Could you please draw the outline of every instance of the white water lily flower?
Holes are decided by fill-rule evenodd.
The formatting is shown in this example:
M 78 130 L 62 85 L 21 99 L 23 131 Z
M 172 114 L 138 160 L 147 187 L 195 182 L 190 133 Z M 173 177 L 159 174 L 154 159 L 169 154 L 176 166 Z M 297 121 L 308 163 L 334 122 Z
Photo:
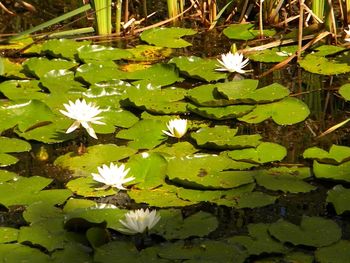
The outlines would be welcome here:
M 174 120 L 170 120 L 167 125 L 168 131 L 163 130 L 163 134 L 164 133 L 169 136 L 173 137 L 180 138 L 186 133 L 187 129 L 187 120 L 185 119 L 172 119 Z
M 155 226 L 159 221 L 161 217 L 157 212 L 156 210 L 151 211 L 150 212 L 148 208 L 146 210 L 140 209 L 132 211 L 129 211 L 129 212 L 125 214 L 125 221 L 119 219 L 120 223 L 126 228 L 119 228 L 118 230 L 123 233 L 128 234 L 130 234 L 143 233 L 146 229 L 149 230 Z
M 122 164 L 118 167 L 118 165 L 114 165 L 113 163 L 110 163 L 110 167 L 105 164 L 99 167 L 98 168 L 99 174 L 93 173 L 92 174 L 94 180 L 102 183 L 106 185 L 100 189 L 106 189 L 109 187 L 115 187 L 121 190 L 126 190 L 126 188 L 122 186 L 124 185 L 122 184 L 127 183 L 135 179 L 134 177 L 130 177 L 126 178 L 127 175 L 130 169 L 131 168 L 129 168 L 125 170 L 125 166 L 126 165 Z
M 349 30 L 345 30 L 344 28 L 344 32 L 346 33 L 346 38 L 344 40 L 349 42 L 350 40 L 350 28 L 349 26 Z
M 66 133 L 70 133 L 79 128 L 80 124 L 85 128 L 90 136 L 97 139 L 96 134 L 90 123 L 102 125 L 105 125 L 105 123 L 98 120 L 104 118 L 96 116 L 102 112 L 102 111 L 98 106 L 94 106 L 91 102 L 87 104 L 85 100 L 77 99 L 74 103 L 71 101 L 67 102 L 70 104 L 63 104 L 67 111 L 60 110 L 60 112 L 70 118 L 76 121 L 67 129 Z
M 233 54 L 230 51 L 229 53 L 221 55 L 222 60 L 217 59 L 220 64 L 221 64 L 222 68 L 219 68 L 215 70 L 220 71 L 237 72 L 243 74 L 247 72 L 248 71 L 242 69 L 247 66 L 249 62 L 248 58 L 243 61 L 244 57 L 242 56 L 244 55 L 237 52 Z

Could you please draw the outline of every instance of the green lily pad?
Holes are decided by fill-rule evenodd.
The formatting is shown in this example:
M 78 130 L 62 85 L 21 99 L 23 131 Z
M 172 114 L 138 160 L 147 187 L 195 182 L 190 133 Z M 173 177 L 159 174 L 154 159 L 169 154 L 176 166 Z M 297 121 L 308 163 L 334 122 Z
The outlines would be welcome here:
M 169 63 L 174 63 L 179 69 L 181 73 L 189 77 L 195 78 L 209 82 L 212 81 L 216 81 L 227 78 L 227 74 L 214 70 L 219 67 L 217 60 L 211 59 L 206 59 L 194 56 L 184 57 L 185 56 L 181 56 L 170 59 Z
M 173 48 L 181 48 L 186 47 L 191 45 L 190 43 L 180 38 L 183 36 L 192 35 L 198 33 L 194 30 L 185 28 L 175 28 L 177 27 L 169 28 L 160 28 L 156 27 L 158 28 L 154 28 L 144 31 L 140 36 L 141 40 L 147 42 L 148 44 L 152 44 L 157 46 Z
M 343 181 L 350 182 L 350 161 L 348 161 L 338 165 L 324 164 L 314 160 L 313 165 L 313 170 L 316 178 L 326 179 L 338 181 Z
M 136 185 L 137 189 L 152 189 L 157 187 L 161 185 L 165 182 L 167 163 L 165 159 L 160 154 L 154 153 L 148 153 L 146 152 L 139 155 L 135 155 L 128 160 L 128 168 L 130 168 L 128 175 L 136 178 L 131 182 Z
M 202 106 L 207 106 L 211 107 L 220 106 L 226 106 L 230 104 L 231 102 L 229 101 L 217 91 L 217 88 L 216 88 L 218 84 L 208 84 L 204 85 L 201 85 L 197 87 L 190 89 L 187 93 L 186 97 L 192 101 L 197 105 Z
M 31 150 L 31 145 L 27 142 L 19 139 L 13 138 L 1 137 L 0 135 L 0 143 L 1 147 L 0 150 L 0 154 L 1 158 L 0 159 L 0 167 L 2 167 L 10 165 L 17 163 L 18 159 L 16 157 L 6 154 L 9 153 L 27 152 Z
M 21 131 L 25 131 L 30 128 L 39 123 L 53 121 L 54 115 L 50 109 L 47 105 L 37 100 L 21 100 L 17 101 L 6 102 L 0 103 L 0 131 L 4 131 L 17 125 L 17 128 Z
M 283 61 L 293 54 L 298 50 L 298 46 L 284 46 L 275 48 L 269 49 L 267 49 L 246 54 L 246 55 L 250 60 L 259 62 L 270 63 L 278 63 Z
M 312 147 L 305 150 L 302 157 L 307 158 L 315 159 L 318 161 L 323 163 L 338 164 L 350 159 L 350 147 L 338 145 L 332 145 L 329 150 L 329 152 L 317 147 Z
M 76 69 L 76 73 L 75 75 L 77 80 L 85 82 L 90 84 L 91 85 L 101 82 L 105 81 L 118 80 L 125 78 L 126 79 L 127 74 L 118 69 L 118 66 L 112 62 L 93 62 L 95 63 L 90 63 L 84 64 L 80 66 Z
M 259 123 L 271 117 L 277 124 L 282 125 L 289 125 L 297 123 L 302 121 L 306 119 L 310 112 L 306 104 L 300 100 L 291 97 L 287 97 L 279 101 L 271 103 L 258 105 L 255 108 L 255 109 L 246 115 L 237 119 L 249 123 Z
M 224 156 L 211 155 L 207 154 L 197 154 L 195 155 L 171 159 L 168 161 L 167 174 L 168 178 L 175 183 L 187 186 L 204 189 L 226 189 L 235 187 L 253 182 L 253 176 L 256 171 L 227 171 L 227 169 L 236 168 L 241 164 L 235 162 Z M 209 162 L 211 166 L 207 166 Z
M 0 170 L 0 183 L 2 183 L 13 180 L 14 179 L 19 176 L 16 173 L 5 170 Z
M 61 189 L 41 190 L 52 182 L 53 180 L 37 176 L 33 176 L 28 178 L 24 177 L 15 177 L 13 180 L 0 184 L 0 204 L 1 204 L 7 207 L 14 205 L 29 205 L 33 203 L 44 199 L 46 203 L 54 205 L 55 204 L 61 204 L 72 195 L 71 191 L 65 189 Z M 13 194 L 15 191 L 16 195 Z
M 28 262 L 45 263 L 50 263 L 49 256 L 45 254 L 38 249 L 23 245 L 18 243 L 13 243 L 15 244 L 0 244 L 0 261 L 5 262 L 13 263 L 22 262 Z
M 162 156 L 166 158 L 177 157 L 184 157 L 184 156 L 193 154 L 199 151 L 198 149 L 194 147 L 191 143 L 184 141 L 186 142 L 180 142 L 168 144 L 168 143 L 163 144 L 151 150 L 150 152 L 153 152 L 161 154 Z
M 274 143 L 267 142 L 263 142 L 260 144 L 255 148 L 250 148 L 239 150 L 235 150 L 228 152 L 228 156 L 234 160 L 238 161 L 253 162 L 262 164 L 265 163 L 276 161 L 281 161 L 287 154 L 286 148 L 278 144 Z
M 76 55 L 78 54 L 77 49 L 82 46 L 87 45 L 91 43 L 91 41 L 77 41 L 69 39 L 52 39 L 45 41 L 42 45 L 42 46 L 41 50 L 50 56 L 55 57 L 71 60 L 75 60 L 77 59 Z
M 185 113 L 187 104 L 186 102 L 182 102 L 185 96 L 186 90 L 182 89 L 175 88 L 157 89 L 150 89 L 139 87 L 130 87 L 126 92 L 125 96 L 127 104 L 153 113 L 160 114 L 176 114 Z
M 97 61 L 109 61 L 132 58 L 133 56 L 128 50 L 110 47 L 106 46 L 98 45 L 83 45 L 85 46 L 80 46 L 77 50 L 78 55 L 79 59 L 85 63 L 87 63 Z
M 277 241 L 269 235 L 268 230 L 270 224 L 257 223 L 259 224 L 249 224 L 248 227 L 249 236 L 235 236 L 231 238 L 226 239 L 229 243 L 238 244 L 244 247 L 247 251 L 249 255 L 259 255 L 265 253 L 285 253 L 289 250 L 283 244 Z
M 122 263 L 126 263 L 131 262 L 140 263 L 142 262 L 139 257 L 139 253 L 134 244 L 130 242 L 120 241 L 122 240 L 116 240 L 99 247 L 95 250 L 94 257 L 94 262 L 112 262 L 117 258 L 118 258 L 118 262 Z M 150 258 L 149 257 L 148 262 L 155 262 L 154 259 Z
M 194 239 L 186 243 L 182 240 L 174 243 L 167 243 L 162 245 L 159 249 L 158 254 L 160 258 L 168 259 L 172 262 L 180 261 L 185 261 L 194 263 L 205 262 L 207 263 L 212 262 L 228 262 L 243 263 L 248 256 L 246 253 L 239 248 L 233 245 L 223 241 L 210 240 L 202 239 Z
M 218 221 L 216 217 L 209 213 L 201 211 L 189 216 L 190 217 L 183 218 L 181 210 L 175 209 L 171 209 L 167 210 L 161 210 L 160 212 L 161 218 L 158 224 L 153 228 L 154 232 L 162 236 L 168 240 L 175 239 L 183 239 L 191 237 L 202 237 L 206 236 L 211 232 L 215 230 L 218 226 Z
M 321 247 L 330 245 L 340 240 L 341 236 L 341 229 L 334 221 L 327 219 L 319 217 L 313 217 L 303 216 L 300 226 L 296 225 L 284 220 L 280 220 L 270 225 L 269 230 L 270 234 L 282 242 L 288 242 L 294 245 L 303 245 L 315 247 Z
M 254 28 L 254 24 L 248 23 L 244 24 L 232 24 L 228 27 L 223 30 L 224 35 L 231 39 L 244 40 L 250 40 L 255 38 L 259 35 L 259 31 L 252 28 Z M 275 30 L 263 30 L 264 36 L 273 36 L 276 32 Z
M 134 125 L 130 128 L 126 130 L 122 130 L 117 133 L 116 137 L 120 139 L 130 140 L 127 145 L 135 149 L 151 149 L 162 143 L 163 141 L 167 140 L 167 136 L 165 136 L 162 130 L 166 130 L 166 126 L 163 122 L 156 120 L 144 119 L 146 120 L 141 120 Z
M 339 215 L 345 212 L 346 211 L 350 211 L 350 189 L 345 188 L 341 185 L 337 185 L 332 188 L 332 189 L 328 191 L 327 196 L 327 201 L 328 203 L 332 203 L 335 209 L 337 214 Z
M 195 202 L 208 202 L 229 207 L 234 207 L 238 208 L 238 201 L 243 194 L 248 193 L 253 191 L 255 184 L 253 183 L 249 183 L 238 187 L 227 190 L 201 190 L 187 189 L 178 187 L 176 193 L 178 197 L 184 200 Z
M 115 162 L 121 160 L 130 156 L 136 153 L 136 150 L 129 148 L 125 146 L 117 146 L 113 144 L 100 144 L 86 148 L 87 152 L 82 155 L 78 155 L 72 152 L 66 154 L 59 157 L 55 160 L 54 164 L 62 167 L 67 168 L 73 171 L 73 176 L 90 176 L 92 172 L 96 172 L 97 167 L 103 164 L 109 165 L 110 162 Z
M 279 190 L 284 192 L 297 193 L 304 193 L 312 191 L 316 189 L 316 187 L 309 184 L 302 179 L 311 177 L 311 173 L 310 168 L 306 167 L 275 167 L 277 168 L 272 168 L 268 170 L 259 170 L 255 177 L 257 183 L 267 189 L 276 191 Z
M 179 198 L 176 193 L 177 187 L 168 185 L 162 185 L 164 186 L 150 190 L 146 189 L 142 190 L 131 189 L 128 193 L 131 199 L 138 203 L 145 203 L 151 206 L 160 207 L 181 207 L 191 205 L 198 202 L 193 202 L 184 200 Z
M 66 243 L 64 244 L 64 248 L 61 250 L 57 250 L 52 253 L 50 258 L 50 262 L 55 263 L 69 262 L 72 263 L 93 263 L 92 259 L 90 255 L 92 250 L 88 247 L 76 242 L 69 242 L 71 243 Z
M 342 74 L 350 72 L 350 67 L 348 64 L 344 63 L 338 63 L 330 60 L 324 57 L 321 57 L 313 54 L 309 54 L 299 61 L 300 66 L 307 71 L 318 74 L 323 75 L 331 75 Z
M 342 85 L 339 89 L 338 91 L 341 96 L 346 100 L 349 101 L 350 99 L 350 83 L 345 83 L 347 84 Z
M 195 132 L 191 133 L 191 137 L 196 141 L 197 145 L 204 148 L 223 149 L 232 149 L 241 148 L 254 147 L 258 146 L 261 142 L 262 137 L 258 134 L 250 135 L 236 135 L 238 128 L 229 129 L 231 128 L 222 125 L 218 125 L 213 127 L 207 127 L 201 128 Z
M 314 51 L 313 55 L 321 57 L 323 57 L 335 54 L 339 52 L 344 50 L 345 48 L 340 46 L 330 45 L 323 45 L 314 49 L 315 53 Z
M 18 229 L 7 227 L 0 227 L 0 242 L 1 244 L 4 243 L 16 242 L 18 237 Z
M 48 94 L 43 93 L 42 89 L 39 86 L 39 82 L 36 80 L 7 80 L 9 81 L 2 82 L 0 85 L 0 90 L 5 96 L 11 100 L 17 100 L 21 99 L 26 100 L 31 99 L 44 100 L 48 98 Z
M 96 181 L 90 176 L 91 177 L 87 176 L 86 177 L 82 177 L 72 180 L 69 181 L 66 185 L 67 188 L 74 193 L 80 196 L 87 197 L 102 197 L 114 195 L 120 190 L 117 189 L 112 187 L 105 190 L 100 189 L 103 185 L 100 183 Z
M 22 65 L 18 63 L 12 62 L 9 59 L 0 57 L 0 76 L 6 77 L 9 78 L 26 78 L 26 76 L 23 72 L 22 74 Z
M 61 59 L 54 59 L 50 60 L 46 58 L 42 57 L 38 58 L 37 57 L 33 57 L 26 60 L 23 64 L 23 70 L 27 73 L 37 78 L 41 78 L 43 75 L 52 70 L 68 69 L 72 69 L 73 67 L 77 66 L 77 63 L 75 62 L 70 61 Z
M 237 208 L 254 208 L 263 207 L 269 205 L 274 204 L 278 197 L 277 196 L 273 196 L 260 192 L 246 192 L 248 193 L 244 193 L 240 196 L 239 197 L 237 201 Z
M 347 262 L 350 256 L 350 241 L 346 240 L 340 240 L 338 243 L 331 245 L 327 247 L 323 247 L 316 250 L 315 255 L 317 262 L 324 263 L 342 263 Z
M 282 99 L 289 95 L 290 92 L 289 89 L 277 83 L 272 84 L 268 86 L 257 89 L 258 81 L 249 79 L 245 79 L 238 81 L 233 81 L 225 83 L 218 84 L 217 87 L 218 92 L 224 97 L 234 103 L 250 103 L 250 104 L 271 102 Z
M 188 104 L 187 107 L 191 112 L 196 113 L 196 114 L 209 119 L 220 120 L 232 119 L 244 116 L 250 112 L 256 107 L 252 105 L 233 105 L 222 107 L 198 107 L 194 105 Z

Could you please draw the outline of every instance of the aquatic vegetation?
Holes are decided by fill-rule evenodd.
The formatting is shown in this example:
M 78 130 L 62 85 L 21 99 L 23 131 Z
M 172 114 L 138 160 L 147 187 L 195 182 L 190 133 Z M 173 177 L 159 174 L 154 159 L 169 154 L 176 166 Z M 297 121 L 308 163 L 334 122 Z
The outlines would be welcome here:
M 132 211 L 129 211 L 129 212 L 125 214 L 125 220 L 119 220 L 120 222 L 124 227 L 125 228 L 119 228 L 118 230 L 123 233 L 130 234 L 142 233 L 150 230 L 158 223 L 161 218 L 161 217 L 157 212 L 156 210 L 142 209 L 143 208 Z
M 162 132 L 171 137 L 179 138 L 178 139 L 184 136 L 187 131 L 188 127 L 187 126 L 187 120 L 185 119 L 171 119 L 167 124 L 168 131 L 164 130 Z
M 228 54 L 222 54 L 221 56 L 221 60 L 219 59 L 217 60 L 220 64 L 223 67 L 215 69 L 218 71 L 227 71 L 232 73 L 235 72 L 243 74 L 247 72 L 247 70 L 243 70 L 248 64 L 249 63 L 249 59 L 247 57 L 244 61 L 244 55 L 237 52 L 233 54 L 230 52 L 226 53 Z
M 103 125 L 106 123 L 99 121 L 104 117 L 98 116 L 103 110 L 100 109 L 91 102 L 87 104 L 85 100 L 81 100 L 77 99 L 75 102 L 69 101 L 68 104 L 63 104 L 67 111 L 60 110 L 60 112 L 70 118 L 76 121 L 67 129 L 66 133 L 71 133 L 82 125 L 86 130 L 91 137 L 97 139 L 96 133 L 90 123 L 99 125 Z
M 121 190 L 126 190 L 126 188 L 122 185 L 124 184 L 134 180 L 135 179 L 134 177 L 130 177 L 126 178 L 127 175 L 130 169 L 131 168 L 125 169 L 124 163 L 119 166 L 112 163 L 111 162 L 109 166 L 105 165 L 105 164 L 97 168 L 99 173 L 92 173 L 93 178 L 94 180 L 102 183 L 106 185 L 102 187 L 102 189 L 106 189 L 110 187 L 114 187 Z

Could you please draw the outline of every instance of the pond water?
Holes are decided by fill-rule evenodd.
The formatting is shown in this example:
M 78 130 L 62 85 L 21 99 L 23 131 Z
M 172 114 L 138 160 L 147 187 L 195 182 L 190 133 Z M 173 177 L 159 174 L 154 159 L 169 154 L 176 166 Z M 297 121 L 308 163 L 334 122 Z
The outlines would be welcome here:
M 323 137 L 316 137 L 328 128 L 346 119 L 349 100 L 346 75 L 330 76 L 314 74 L 303 70 L 296 62 L 261 79 L 256 78 L 272 66 L 252 57 L 246 74 L 231 74 L 216 71 L 219 57 L 230 49 L 232 42 L 219 31 L 196 33 L 185 31 L 185 39 L 193 45 L 180 48 L 162 48 L 151 45 L 156 36 L 143 35 L 127 42 L 107 44 L 100 42 L 64 40 L 50 40 L 35 44 L 18 58 L 1 59 L 0 106 L 0 259 L 5 262 L 20 262 L 24 260 L 39 262 L 113 262 L 117 259 L 124 262 L 348 262 L 350 248 L 349 200 L 350 164 L 349 130 L 346 125 Z M 82 99 L 99 108 L 104 125 L 92 124 L 98 140 L 81 127 L 70 133 L 65 133 L 74 121 L 61 112 L 69 109 L 64 104 Z M 156 210 L 160 217 L 159 222 L 146 233 L 126 236 L 121 223 L 128 211 L 147 207 Z M 112 163 L 126 166 L 134 180 L 123 184 L 127 190 L 110 187 L 106 189 L 92 177 L 102 165 Z M 188 129 L 184 136 L 170 137 L 164 133 L 170 120 L 187 119 Z M 167 46 L 179 40 L 175 36 Z

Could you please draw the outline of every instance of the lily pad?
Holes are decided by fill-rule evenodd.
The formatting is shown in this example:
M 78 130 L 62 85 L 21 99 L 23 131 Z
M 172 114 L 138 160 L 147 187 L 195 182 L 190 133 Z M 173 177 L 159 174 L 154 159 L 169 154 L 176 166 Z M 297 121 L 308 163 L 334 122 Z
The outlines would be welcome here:
M 187 107 L 191 112 L 196 113 L 196 114 L 209 119 L 220 120 L 232 119 L 244 116 L 250 112 L 256 107 L 252 105 L 233 105 L 222 107 L 198 107 L 194 105 L 188 104 Z
M 234 128 L 232 129 L 226 126 L 221 125 L 221 126 L 218 125 L 213 127 L 207 127 L 201 128 L 195 132 L 191 133 L 191 137 L 196 141 L 197 145 L 204 148 L 223 149 L 234 149 L 241 148 L 254 147 L 258 146 L 261 142 L 262 137 L 258 134 L 250 135 L 236 135 L 238 128 Z
M 26 78 L 26 76 L 22 71 L 22 65 L 19 63 L 15 63 L 6 58 L 4 58 L 0 57 L 0 76 L 6 77 L 9 78 Z
M 327 201 L 328 203 L 332 203 L 335 209 L 337 214 L 339 215 L 345 212 L 346 211 L 350 211 L 350 189 L 345 188 L 341 185 L 337 185 L 332 188 L 332 189 L 328 191 L 327 196 Z
M 9 227 L 0 227 L 0 242 L 1 244 L 4 243 L 16 242 L 18 237 L 18 229 L 13 228 Z
M 78 55 L 79 59 L 85 63 L 87 63 L 97 61 L 109 61 L 132 58 L 133 56 L 130 52 L 124 49 L 115 48 L 106 46 L 98 45 L 83 45 L 85 46 L 80 46 L 77 50 Z
M 0 244 L 0 261 L 4 262 L 8 262 L 10 263 L 30 261 L 38 263 L 46 263 L 50 262 L 49 257 L 49 256 L 45 254 L 38 249 L 33 248 L 17 243 L 13 243 L 15 244 Z
M 167 162 L 160 154 L 154 153 L 150 153 L 145 152 L 141 154 L 133 156 L 128 160 L 128 168 L 130 168 L 128 175 L 136 178 L 131 182 L 136 185 L 136 187 L 140 189 L 152 189 L 164 184 L 166 175 Z
M 141 120 L 134 125 L 130 128 L 126 130 L 122 130 L 117 133 L 116 137 L 120 139 L 130 140 L 127 145 L 135 149 L 151 149 L 162 143 L 164 141 L 168 139 L 161 130 L 166 130 L 166 126 L 163 122 L 156 120 L 144 119 L 146 120 Z
M 197 87 L 190 89 L 187 93 L 186 97 L 193 101 L 196 105 L 203 106 L 215 107 L 216 106 L 226 106 L 230 104 L 231 102 L 229 101 L 217 91 L 217 84 L 207 84 L 205 85 L 201 85 Z
M 235 150 L 228 152 L 228 156 L 234 160 L 238 161 L 253 162 L 262 164 L 265 163 L 276 161 L 281 161 L 287 154 L 286 148 L 278 144 L 274 143 L 267 142 L 263 142 L 260 144 L 255 148 L 251 148 L 239 150 Z
M 326 179 L 338 181 L 343 181 L 350 182 L 350 161 L 348 161 L 338 165 L 324 164 L 314 160 L 313 165 L 313 170 L 316 178 Z
M 84 64 L 80 66 L 76 69 L 76 75 L 75 75 L 77 80 L 82 81 L 91 85 L 101 82 L 106 81 L 125 79 L 127 79 L 127 74 L 118 69 L 117 65 L 115 63 L 111 62 L 105 63 L 107 62 L 93 62 L 95 63 L 90 63 Z
M 27 152 L 31 150 L 31 145 L 27 142 L 19 139 L 13 138 L 1 137 L 0 135 L 0 143 L 1 147 L 0 150 L 0 154 L 1 158 L 0 159 L 0 167 L 2 167 L 10 165 L 17 163 L 18 159 L 16 157 L 6 154 L 9 153 Z
M 183 218 L 181 210 L 170 209 L 168 210 L 161 210 L 160 212 L 161 218 L 158 224 L 154 228 L 154 232 L 162 236 L 168 240 L 175 239 L 183 239 L 191 237 L 202 237 L 206 236 L 211 232 L 215 230 L 218 226 L 218 221 L 216 217 L 209 213 L 201 211 L 189 216 L 190 217 Z
M 174 27 L 172 28 L 154 28 L 144 31 L 140 36 L 141 39 L 149 44 L 153 44 L 157 46 L 173 48 L 179 48 L 186 47 L 191 45 L 190 43 L 180 38 L 183 36 L 192 35 L 198 33 L 194 30 L 185 28 L 178 28 Z
M 291 97 L 287 97 L 279 101 L 271 103 L 258 105 L 251 112 L 244 116 L 237 119 L 249 123 L 259 123 L 271 117 L 277 124 L 282 125 L 291 125 L 302 121 L 306 119 L 310 113 L 310 112 L 306 104 L 300 100 Z
M 334 221 L 327 219 L 319 217 L 313 217 L 303 216 L 300 226 L 296 225 L 284 220 L 280 220 L 270 225 L 269 230 L 270 234 L 282 242 L 288 242 L 294 245 L 303 245 L 315 247 L 321 247 L 330 245 L 340 240 L 341 236 L 341 229 Z
M 276 168 L 272 168 L 268 170 L 259 170 L 255 177 L 257 183 L 262 186 L 270 190 L 274 190 L 275 191 L 279 190 L 284 192 L 297 193 L 304 193 L 309 192 L 316 189 L 316 187 L 309 184 L 302 179 L 311 177 L 311 173 L 310 168 L 306 167 L 278 167 Z
M 338 164 L 350 159 L 350 147 L 338 145 L 332 145 L 329 150 L 329 152 L 317 147 L 312 147 L 305 150 L 302 157 L 307 158 L 315 159 L 318 161 L 323 163 Z
M 194 56 L 184 57 L 180 56 L 171 59 L 168 63 L 174 63 L 179 69 L 181 73 L 189 77 L 195 78 L 209 82 L 212 81 L 216 81 L 227 78 L 227 74 L 220 72 L 214 70 L 218 67 L 218 62 L 213 59 L 206 59 Z
M 342 74 L 350 72 L 350 67 L 348 64 L 344 63 L 338 63 L 330 60 L 324 57 L 321 57 L 313 54 L 309 54 L 299 61 L 300 66 L 307 71 L 318 74 L 323 75 L 331 75 Z
M 276 240 L 270 236 L 268 232 L 269 224 L 257 223 L 259 224 L 249 224 L 248 227 L 249 236 L 235 236 L 231 238 L 225 239 L 230 243 L 238 244 L 244 247 L 247 251 L 249 255 L 259 255 L 265 253 L 285 253 L 289 250 L 284 245 Z
M 90 176 L 92 172 L 96 172 L 97 167 L 103 164 L 109 165 L 110 162 L 115 162 L 121 160 L 130 156 L 136 153 L 136 150 L 129 148 L 125 146 L 119 146 L 112 144 L 101 144 L 88 147 L 83 155 L 78 155 L 72 152 L 66 154 L 59 157 L 55 160 L 54 164 L 62 167 L 67 168 L 73 171 L 73 176 Z
M 91 43 L 91 41 L 77 41 L 69 39 L 52 39 L 45 41 L 42 45 L 41 51 L 53 57 L 56 57 L 71 60 L 75 60 L 77 59 L 76 55 L 78 54 L 77 49 L 82 46 L 87 45 Z
M 23 64 L 23 70 L 33 76 L 37 78 L 41 78 L 43 75 L 52 70 L 68 69 L 72 69 L 73 67 L 77 66 L 77 63 L 75 62 L 70 61 L 61 59 L 54 59 L 50 60 L 46 58 L 42 57 L 38 58 L 34 57 L 26 60 Z
M 259 35 L 259 31 L 258 30 L 254 30 L 254 24 L 248 23 L 242 24 L 244 23 L 240 24 L 232 24 L 228 27 L 223 30 L 224 35 L 231 39 L 244 40 L 250 40 L 255 38 Z M 276 32 L 275 30 L 264 30 L 264 36 L 273 36 Z
M 211 155 L 207 154 L 197 154 L 195 155 L 172 159 L 168 161 L 167 174 L 169 179 L 175 183 L 202 189 L 226 189 L 236 187 L 245 184 L 253 182 L 253 176 L 256 171 L 226 171 L 231 168 L 237 168 L 240 164 L 235 162 L 224 156 Z M 207 166 L 209 162 L 211 166 Z
M 173 50 L 170 48 L 161 47 L 146 45 L 137 45 L 137 46 L 133 48 L 127 49 L 129 52 L 133 54 L 132 61 L 154 61 L 163 60 L 167 58 L 172 54 Z
M 184 156 L 193 154 L 199 151 L 198 149 L 194 147 L 191 143 L 184 141 L 186 142 L 179 142 L 170 144 L 163 144 L 151 150 L 150 152 L 153 152 L 161 154 L 162 156 L 166 158 L 177 157 L 184 157 Z
M 339 91 L 338 91 L 341 96 L 346 100 L 349 101 L 350 99 L 350 83 L 349 83 L 342 85 L 339 89 Z
M 260 192 L 248 192 L 246 193 L 245 193 L 240 196 L 239 197 L 237 201 L 237 208 L 254 208 L 263 207 L 269 205 L 274 204 L 277 199 L 277 196 L 274 196 L 270 195 Z
M 82 177 L 72 180 L 69 181 L 66 185 L 67 188 L 74 193 L 80 196 L 87 197 L 102 197 L 114 195 L 120 190 L 117 189 L 112 187 L 106 190 L 100 189 L 103 185 L 96 181 L 91 177 L 85 176 L 87 177 Z
M 9 81 L 5 81 L 0 84 L 0 91 L 8 98 L 12 100 L 19 100 L 21 99 L 26 100 L 31 99 L 44 100 L 48 98 L 48 94 L 43 93 L 43 91 L 39 86 L 39 81 L 35 80 L 7 80 Z
M 343 263 L 347 261 L 349 259 L 350 255 L 350 241 L 346 240 L 340 240 L 338 243 L 331 245 L 327 247 L 323 247 L 316 250 L 315 255 L 317 262 L 324 263 Z
M 284 46 L 275 48 L 269 49 L 267 49 L 246 54 L 246 55 L 250 60 L 255 61 L 267 63 L 278 63 L 283 61 L 293 54 L 298 50 L 298 46 Z

